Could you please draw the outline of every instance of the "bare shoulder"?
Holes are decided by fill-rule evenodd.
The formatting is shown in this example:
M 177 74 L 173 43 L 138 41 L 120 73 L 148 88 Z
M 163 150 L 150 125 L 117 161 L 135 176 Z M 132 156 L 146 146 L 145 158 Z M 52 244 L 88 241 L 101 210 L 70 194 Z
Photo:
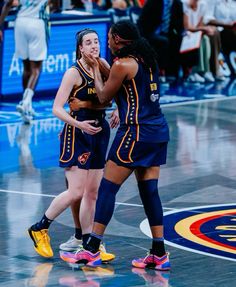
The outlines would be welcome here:
M 76 68 L 77 67 L 72 67 L 67 70 L 66 71 L 64 74 L 63 80 L 69 82 L 73 83 L 77 83 L 81 81 L 82 81 L 82 80 L 81 76 L 79 72 Z
M 123 66 L 130 65 L 134 64 L 137 65 L 137 62 L 134 58 L 130 57 L 124 57 L 126 58 L 122 58 L 118 59 L 113 63 L 119 66 Z
M 124 58 L 122 58 L 115 61 L 113 65 L 113 70 L 116 74 L 118 73 L 124 76 L 125 76 L 125 78 L 129 80 L 130 79 L 134 78 L 137 73 L 138 69 L 138 65 L 137 61 L 134 58 L 128 57 Z
M 128 57 L 124 58 L 122 58 L 115 61 L 113 65 L 115 69 L 122 71 L 125 70 L 129 70 L 129 71 L 133 69 L 137 69 L 136 68 L 138 65 L 136 60 L 132 58 Z

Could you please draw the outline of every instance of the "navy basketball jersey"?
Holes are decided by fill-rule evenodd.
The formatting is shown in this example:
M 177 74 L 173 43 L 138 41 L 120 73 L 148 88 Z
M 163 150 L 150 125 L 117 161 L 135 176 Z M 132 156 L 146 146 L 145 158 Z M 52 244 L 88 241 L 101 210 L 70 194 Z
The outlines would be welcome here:
M 105 110 L 94 110 L 83 108 L 78 111 L 73 111 L 70 113 L 72 117 L 79 121 L 90 120 L 96 120 L 95 126 L 102 126 L 102 130 L 98 133 L 94 135 L 90 135 L 77 128 L 66 123 L 64 126 L 60 139 L 60 158 L 59 163 L 61 167 L 66 167 L 77 166 L 82 169 L 101 169 L 104 167 L 107 148 L 109 142 L 110 128 L 105 118 Z M 98 104 L 98 101 L 93 78 L 83 67 L 78 60 L 72 67 L 76 69 L 82 78 L 82 84 L 74 86 L 69 96 L 69 100 L 72 98 L 77 98 L 83 101 L 91 101 Z
M 69 100 L 72 98 L 77 98 L 82 101 L 91 101 L 98 105 L 99 102 L 94 83 L 94 79 L 85 69 L 79 61 L 75 62 L 71 68 L 75 68 L 80 74 L 82 79 L 82 83 L 80 86 L 76 85 L 73 88 L 69 96 Z M 84 108 L 77 111 L 70 112 L 73 117 L 76 116 L 77 120 L 92 119 L 90 120 L 96 119 L 100 120 L 104 118 L 105 116 L 105 110 L 96 110 L 86 109 Z
M 121 129 L 125 129 L 129 126 L 129 132 L 136 141 L 151 142 L 165 142 L 169 140 L 169 133 L 168 126 L 160 107 L 159 100 L 160 96 L 159 91 L 158 71 L 153 73 L 151 69 L 147 70 L 139 59 L 135 59 L 138 64 L 138 71 L 136 75 L 133 79 L 124 81 L 122 86 L 117 95 L 117 101 L 119 112 Z

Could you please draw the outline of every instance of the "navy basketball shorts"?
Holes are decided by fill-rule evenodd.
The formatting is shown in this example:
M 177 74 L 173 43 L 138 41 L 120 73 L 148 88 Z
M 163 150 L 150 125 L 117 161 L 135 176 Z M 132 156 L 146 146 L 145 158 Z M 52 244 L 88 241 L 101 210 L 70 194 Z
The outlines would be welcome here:
M 144 167 L 160 166 L 166 163 L 167 152 L 167 148 L 168 142 L 152 143 L 154 142 L 143 142 L 132 140 L 132 138 L 125 138 L 125 135 L 121 136 L 121 134 L 117 134 L 113 142 L 109 152 L 107 160 L 113 160 L 117 165 L 122 166 L 129 168 Z
M 81 130 L 72 126 L 65 124 L 60 138 L 60 152 L 59 167 L 68 167 L 77 166 L 82 169 L 103 169 L 105 164 L 107 149 L 109 141 L 110 133 L 110 128 L 108 122 L 104 119 L 101 124 L 102 131 L 94 135 L 87 134 Z

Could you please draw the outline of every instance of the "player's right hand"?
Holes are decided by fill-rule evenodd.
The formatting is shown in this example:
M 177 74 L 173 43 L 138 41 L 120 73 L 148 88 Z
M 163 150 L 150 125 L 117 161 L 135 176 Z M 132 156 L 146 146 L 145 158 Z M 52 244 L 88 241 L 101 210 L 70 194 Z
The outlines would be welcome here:
M 79 124 L 78 128 L 79 128 L 84 132 L 88 134 L 92 135 L 96 134 L 102 130 L 102 128 L 100 127 L 95 127 L 91 124 L 95 124 L 96 121 L 94 120 L 85 120 L 87 121 L 78 122 Z

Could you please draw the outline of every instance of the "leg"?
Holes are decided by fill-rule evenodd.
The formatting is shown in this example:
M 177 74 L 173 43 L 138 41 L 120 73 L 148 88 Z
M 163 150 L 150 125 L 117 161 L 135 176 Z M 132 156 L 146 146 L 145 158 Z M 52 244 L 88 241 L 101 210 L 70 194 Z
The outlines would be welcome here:
M 27 83 L 28 84 L 31 73 L 30 60 L 28 59 L 24 60 L 23 61 L 23 69 L 22 84 L 24 91 L 27 87 Z
M 96 202 L 98 194 L 98 190 L 103 174 L 103 169 L 98 169 L 100 170 L 89 170 L 89 173 L 86 188 L 82 199 L 80 211 L 80 219 L 82 230 L 83 235 L 82 236 L 83 242 L 83 246 L 85 246 L 88 240 L 89 236 L 92 231 L 93 223 L 94 219 Z M 99 249 L 102 262 L 107 262 L 111 261 L 115 258 L 115 254 L 107 253 L 104 243 L 101 243 Z
M 115 205 L 115 198 L 120 186 L 129 176 L 132 172 L 132 170 L 127 168 L 116 165 L 115 163 L 109 160 L 106 165 L 103 179 L 102 180 L 98 192 L 98 198 L 96 203 L 96 207 L 94 223 L 92 232 L 88 240 L 84 250 L 76 253 L 77 254 L 66 252 L 60 254 L 61 259 L 68 262 L 75 263 L 81 263 L 87 262 L 87 265 L 92 266 L 101 265 L 101 259 L 99 249 L 103 234 L 113 214 L 114 209 Z
M 150 222 L 151 222 L 150 226 L 153 238 L 156 238 L 163 237 L 163 224 L 162 226 L 163 218 L 163 214 L 162 207 L 158 193 L 157 184 L 160 172 L 160 168 L 159 166 L 157 167 L 143 168 L 139 168 L 135 171 L 135 175 L 139 185 L 140 194 L 144 207 L 146 213 L 150 224 Z M 161 225 L 153 225 L 152 222 L 153 222 L 152 217 L 151 219 L 152 214 L 156 214 L 157 205 L 159 208 L 160 213 L 155 216 L 158 217 L 159 215 L 160 219 L 156 218 L 155 220 L 161 223 Z M 154 188 L 153 189 L 154 194 L 150 194 L 150 198 L 146 200 L 145 196 L 147 196 L 146 191 L 145 193 L 145 188 L 150 189 Z M 151 180 L 154 180 L 154 186 L 152 187 L 147 183 L 149 182 L 152 184 Z M 155 204 L 150 204 L 153 202 Z M 152 210 L 149 209 L 151 208 Z
M 99 169 L 101 170 L 89 170 L 86 186 L 84 194 L 82 200 L 80 208 L 80 214 L 79 212 L 80 221 L 83 232 L 83 234 L 87 234 L 91 233 L 94 218 L 95 208 L 97 197 L 97 196 L 99 185 L 101 181 L 103 173 L 103 169 Z
M 219 73 L 219 62 L 218 58 L 221 48 L 220 34 L 218 30 L 216 29 L 215 28 L 215 32 L 213 35 L 209 36 L 211 48 L 211 52 L 210 63 L 211 70 L 214 76 L 217 76 Z
M 158 270 L 170 270 L 170 265 L 168 256 L 165 251 L 164 243 L 163 230 L 163 211 L 162 206 L 158 192 L 158 187 L 157 189 L 160 167 L 156 166 L 155 167 L 145 168 L 138 168 L 135 173 L 137 178 L 140 196 L 144 207 L 145 212 L 147 216 L 151 230 L 153 239 L 152 243 L 152 247 L 149 254 L 145 258 L 135 259 L 132 261 L 132 265 L 136 267 L 142 268 L 149 267 L 154 268 Z
M 34 246 L 37 253 L 44 257 L 53 257 L 53 252 L 50 245 L 50 239 L 48 235 L 48 229 L 52 221 L 59 215 L 68 207 L 72 204 L 80 200 L 83 195 L 85 185 L 88 172 L 85 170 L 78 169 L 77 167 L 72 167 L 66 170 L 66 175 L 68 182 L 69 186 L 67 191 L 63 192 L 56 197 L 51 203 L 45 214 L 41 220 L 37 223 L 31 226 L 28 230 L 30 236 L 34 243 Z
M 37 85 L 38 81 L 41 71 L 42 65 L 42 61 L 30 61 L 30 66 L 31 74 L 27 84 L 26 88 L 28 88 L 34 91 Z
M 115 204 L 115 200 L 116 192 L 118 192 L 119 188 L 125 180 L 129 177 L 133 170 L 120 166 L 115 163 L 109 160 L 106 165 L 103 179 L 100 185 L 98 193 L 98 198 L 96 206 L 95 218 L 93 228 L 93 232 L 101 236 L 104 234 L 106 226 L 107 226 L 113 214 Z M 117 190 L 114 192 L 112 192 L 112 188 Z M 108 198 L 109 200 L 109 204 L 107 204 Z M 107 190 L 108 187 L 111 190 Z
M 17 105 L 17 110 L 22 116 L 23 121 L 26 123 L 30 123 L 35 113 L 32 107 L 32 99 L 34 95 L 34 91 L 36 87 L 39 77 L 42 65 L 42 61 L 35 61 L 25 60 L 23 61 L 24 65 L 23 80 L 22 79 L 24 89 L 23 98 L 21 102 Z
M 75 227 L 75 238 L 80 239 L 82 239 L 82 235 L 81 226 L 79 218 L 79 212 L 81 203 L 81 199 L 80 201 L 71 204 L 71 208 L 72 216 L 74 221 Z M 68 181 L 66 177 L 65 176 L 66 186 L 68 190 Z
M 88 171 L 86 170 L 80 169 L 74 166 L 69 169 L 66 170 L 66 177 L 68 181 L 68 190 L 58 195 L 51 203 L 49 207 L 45 213 L 46 216 L 52 220 L 53 220 L 58 216 L 67 208 L 72 204 L 78 204 L 78 201 L 80 201 L 83 195 L 87 177 L 88 173 Z

